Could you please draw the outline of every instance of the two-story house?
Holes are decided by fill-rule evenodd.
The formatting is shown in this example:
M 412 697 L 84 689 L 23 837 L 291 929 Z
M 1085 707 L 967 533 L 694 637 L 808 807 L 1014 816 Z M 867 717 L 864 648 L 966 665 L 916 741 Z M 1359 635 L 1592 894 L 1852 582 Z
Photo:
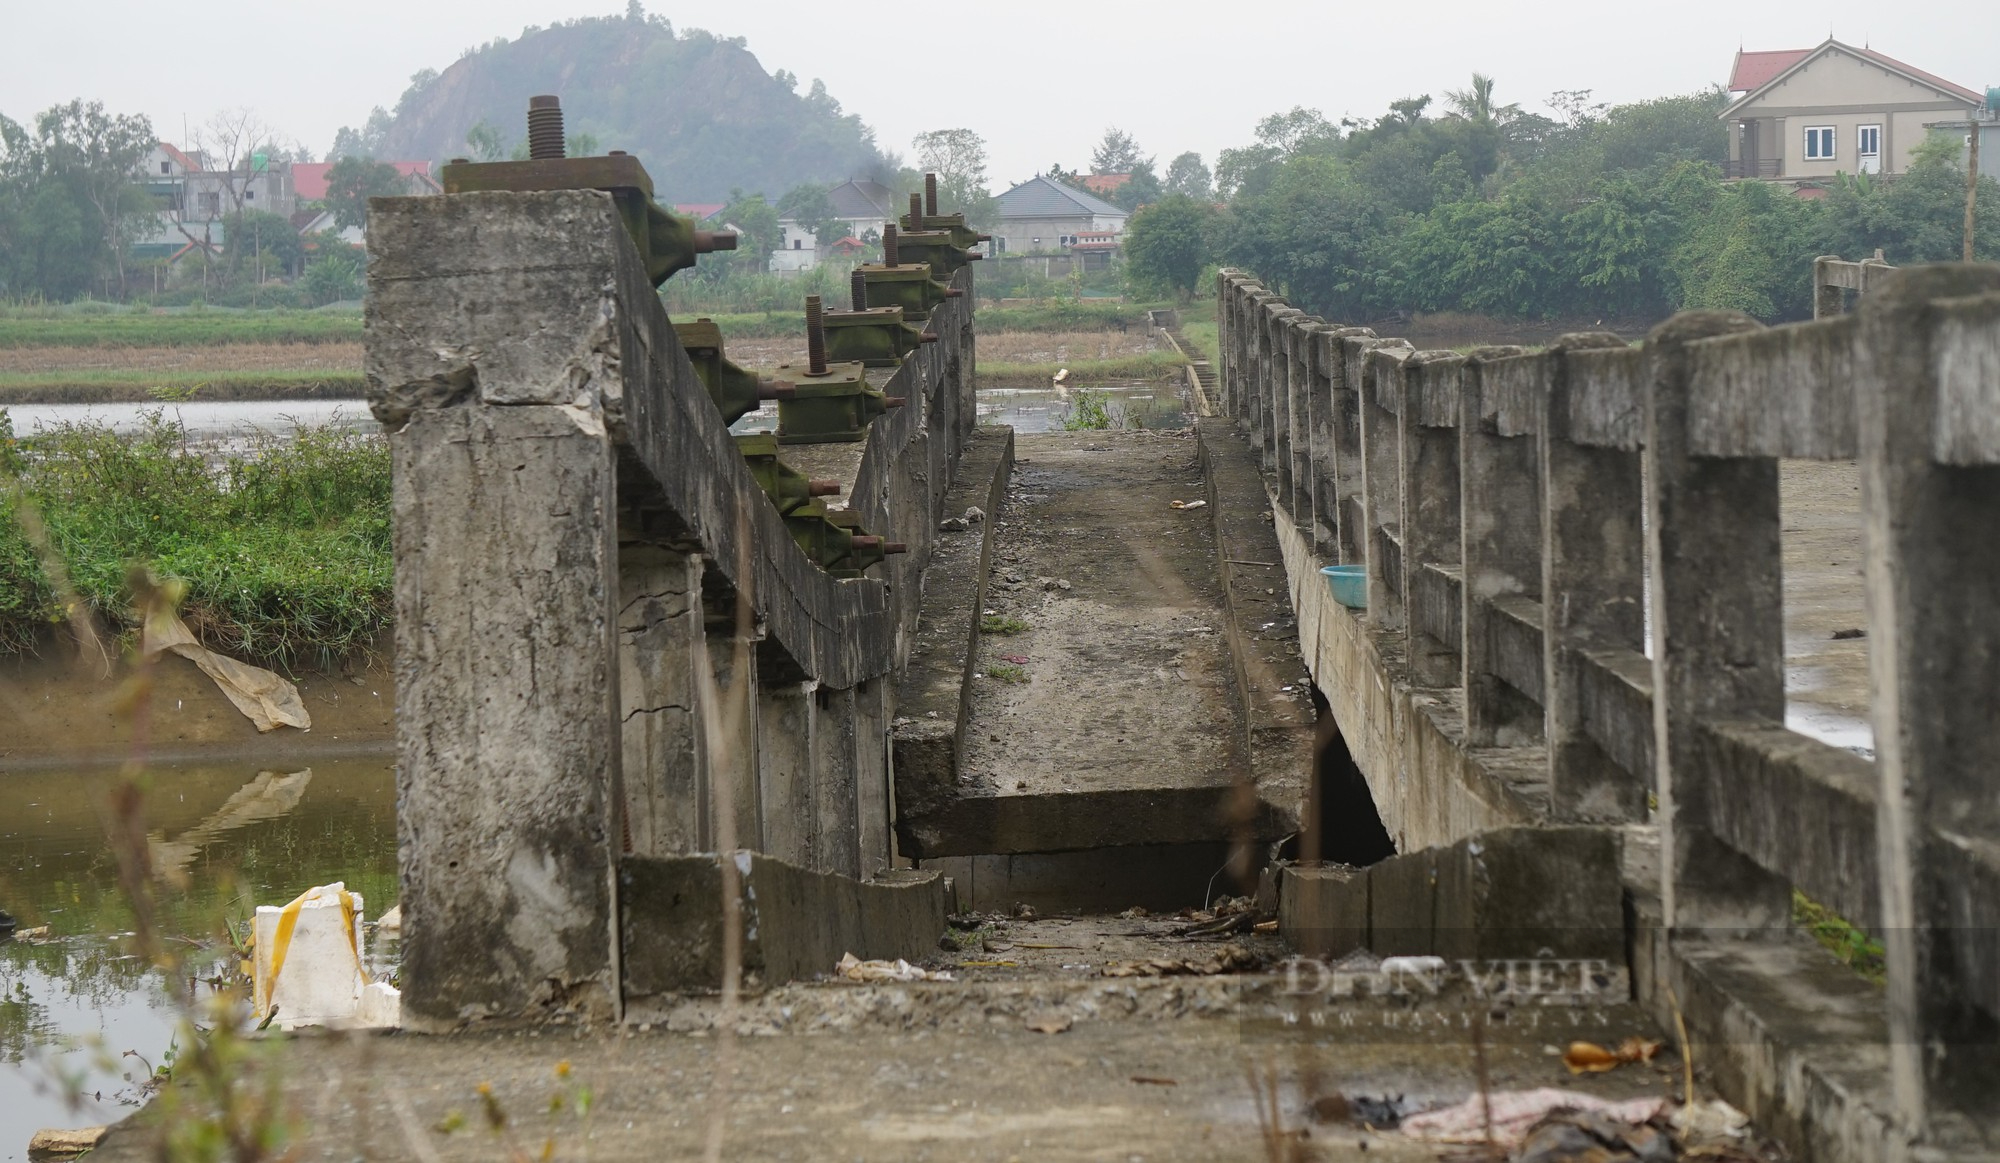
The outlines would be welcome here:
M 1811 49 L 1738 52 L 1729 85 L 1733 99 L 1719 116 L 1729 127 L 1728 177 L 1798 180 L 1830 178 L 1839 173 L 1901 173 L 1908 169 L 1914 148 L 1930 133 L 1927 124 L 1969 120 L 1987 103 L 1983 95 L 1863 46 L 1859 48 L 1830 39 Z
M 859 241 L 869 237 L 880 238 L 884 225 L 897 220 L 901 212 L 895 192 L 883 184 L 868 179 L 854 179 L 831 188 L 827 194 L 836 221 L 847 226 L 846 235 Z M 781 218 L 779 222 L 781 231 L 780 248 L 771 255 L 770 270 L 782 273 L 813 269 L 843 238 L 821 239 L 809 228 L 795 219 Z

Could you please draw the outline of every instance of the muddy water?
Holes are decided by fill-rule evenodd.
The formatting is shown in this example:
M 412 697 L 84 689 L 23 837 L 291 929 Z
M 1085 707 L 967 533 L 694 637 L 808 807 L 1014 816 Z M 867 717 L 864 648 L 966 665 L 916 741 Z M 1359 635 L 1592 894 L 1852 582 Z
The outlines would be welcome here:
M 1052 387 L 1027 389 L 1005 388 L 985 388 L 978 391 L 978 419 L 981 424 L 1013 426 L 1018 434 L 1060 431 L 1075 398 L 1075 389 L 1064 395 Z M 1106 394 L 1112 428 L 1170 429 L 1187 427 L 1189 422 L 1178 384 L 1132 380 L 1092 386 L 1089 390 Z
M 312 885 L 341 880 L 364 895 L 371 919 L 397 897 L 393 773 L 387 758 L 289 764 L 281 771 L 242 765 L 163 766 L 146 774 L 145 819 L 150 861 L 182 884 L 161 889 L 160 930 L 188 958 L 182 980 L 169 981 L 132 951 L 133 910 L 117 886 L 115 861 L 105 841 L 105 806 L 119 779 L 115 770 L 0 773 L 0 908 L 14 915 L 22 929 L 48 926 L 47 939 L 0 941 L 0 1161 L 25 1158 L 26 1139 L 37 1127 L 92 1125 L 122 1117 L 139 1097 L 123 1074 L 143 1079 L 146 1068 L 121 1054 L 131 1050 L 157 1064 L 173 1038 L 178 1000 L 202 996 L 209 988 L 186 979 L 210 977 L 225 960 L 222 926 L 242 928 L 256 904 L 281 904 Z M 370 950 L 371 973 L 389 968 L 394 952 L 384 944 Z M 75 1107 L 64 1099 L 66 1077 L 84 1097 Z

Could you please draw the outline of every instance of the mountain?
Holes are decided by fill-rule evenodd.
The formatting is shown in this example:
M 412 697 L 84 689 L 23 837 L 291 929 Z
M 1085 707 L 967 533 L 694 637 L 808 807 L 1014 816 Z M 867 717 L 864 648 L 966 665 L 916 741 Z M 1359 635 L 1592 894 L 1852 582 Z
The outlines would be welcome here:
M 645 16 L 635 1 L 628 16 L 579 19 L 480 45 L 441 73 L 427 70 L 416 75 L 392 112 L 378 107 L 361 129 L 341 129 L 330 158 L 354 154 L 401 160 L 508 157 L 525 141 L 525 111 L 531 95 L 552 93 L 561 97 L 568 134 L 594 138 L 596 153 L 619 148 L 638 156 L 653 178 L 662 203 L 725 201 L 733 189 L 763 193 L 771 200 L 804 182 L 838 183 L 852 177 L 881 177 L 895 172 L 858 116 L 845 114 L 817 79 L 803 96 L 793 75 L 767 74 L 741 38 L 721 38 L 697 29 L 677 34 L 663 18 Z

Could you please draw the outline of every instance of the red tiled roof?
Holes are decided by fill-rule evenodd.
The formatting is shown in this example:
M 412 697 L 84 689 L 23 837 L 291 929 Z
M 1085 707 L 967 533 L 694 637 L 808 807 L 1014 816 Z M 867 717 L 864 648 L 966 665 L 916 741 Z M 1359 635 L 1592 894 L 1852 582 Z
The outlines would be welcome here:
M 203 168 L 194 159 L 172 144 L 160 140 L 157 145 L 173 162 L 189 172 L 199 172 Z
M 724 209 L 726 204 L 720 203 L 703 203 L 699 204 L 675 204 L 674 209 L 676 213 L 694 218 L 698 221 L 705 220 Z
M 1731 93 L 1749 93 L 1761 88 L 1795 65 L 1829 45 L 1852 52 L 1886 67 L 1922 81 L 1954 96 L 1975 104 L 1984 102 L 1983 95 L 1868 48 L 1858 48 L 1830 41 L 1811 49 L 1751 51 L 1738 51 L 1729 86 Z
M 1729 84 L 1730 92 L 1749 92 L 1760 88 L 1811 53 L 1812 49 L 1793 50 L 1745 51 L 1739 50 Z
M 327 174 L 334 163 L 299 163 L 292 167 L 294 190 L 297 197 L 306 200 L 321 200 L 327 196 Z M 430 161 L 392 161 L 388 163 L 406 178 L 415 177 L 435 189 L 441 189 L 430 172 Z
M 1081 185 L 1092 193 L 1100 195 L 1108 195 L 1130 181 L 1132 175 L 1128 173 L 1119 174 L 1094 174 L 1081 177 Z

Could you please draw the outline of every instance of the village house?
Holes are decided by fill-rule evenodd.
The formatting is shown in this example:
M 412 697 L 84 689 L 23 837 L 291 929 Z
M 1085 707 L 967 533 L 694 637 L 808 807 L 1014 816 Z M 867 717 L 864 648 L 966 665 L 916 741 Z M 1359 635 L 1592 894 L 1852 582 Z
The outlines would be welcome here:
M 828 190 L 828 200 L 832 207 L 835 221 L 845 225 L 844 237 L 822 240 L 810 229 L 795 219 L 780 218 L 781 239 L 779 248 L 772 253 L 769 269 L 774 272 L 786 273 L 813 269 L 837 248 L 850 255 L 861 245 L 880 238 L 884 227 L 899 217 L 896 193 L 884 184 L 860 178 L 845 182 Z
M 1115 251 L 1129 216 L 1128 212 L 1088 192 L 1039 175 L 999 195 L 991 245 L 994 254 L 1065 253 L 1082 246 L 1087 252 L 1108 256 Z
M 1938 122 L 1964 122 L 1989 109 L 1986 96 L 1865 47 L 1859 48 L 1830 39 L 1810 49 L 1738 52 L 1728 86 L 1734 100 L 1718 115 L 1729 126 L 1729 156 L 1725 177 L 1795 180 L 1829 178 L 1841 173 L 1896 175 L 1909 169 L 1913 151 Z

